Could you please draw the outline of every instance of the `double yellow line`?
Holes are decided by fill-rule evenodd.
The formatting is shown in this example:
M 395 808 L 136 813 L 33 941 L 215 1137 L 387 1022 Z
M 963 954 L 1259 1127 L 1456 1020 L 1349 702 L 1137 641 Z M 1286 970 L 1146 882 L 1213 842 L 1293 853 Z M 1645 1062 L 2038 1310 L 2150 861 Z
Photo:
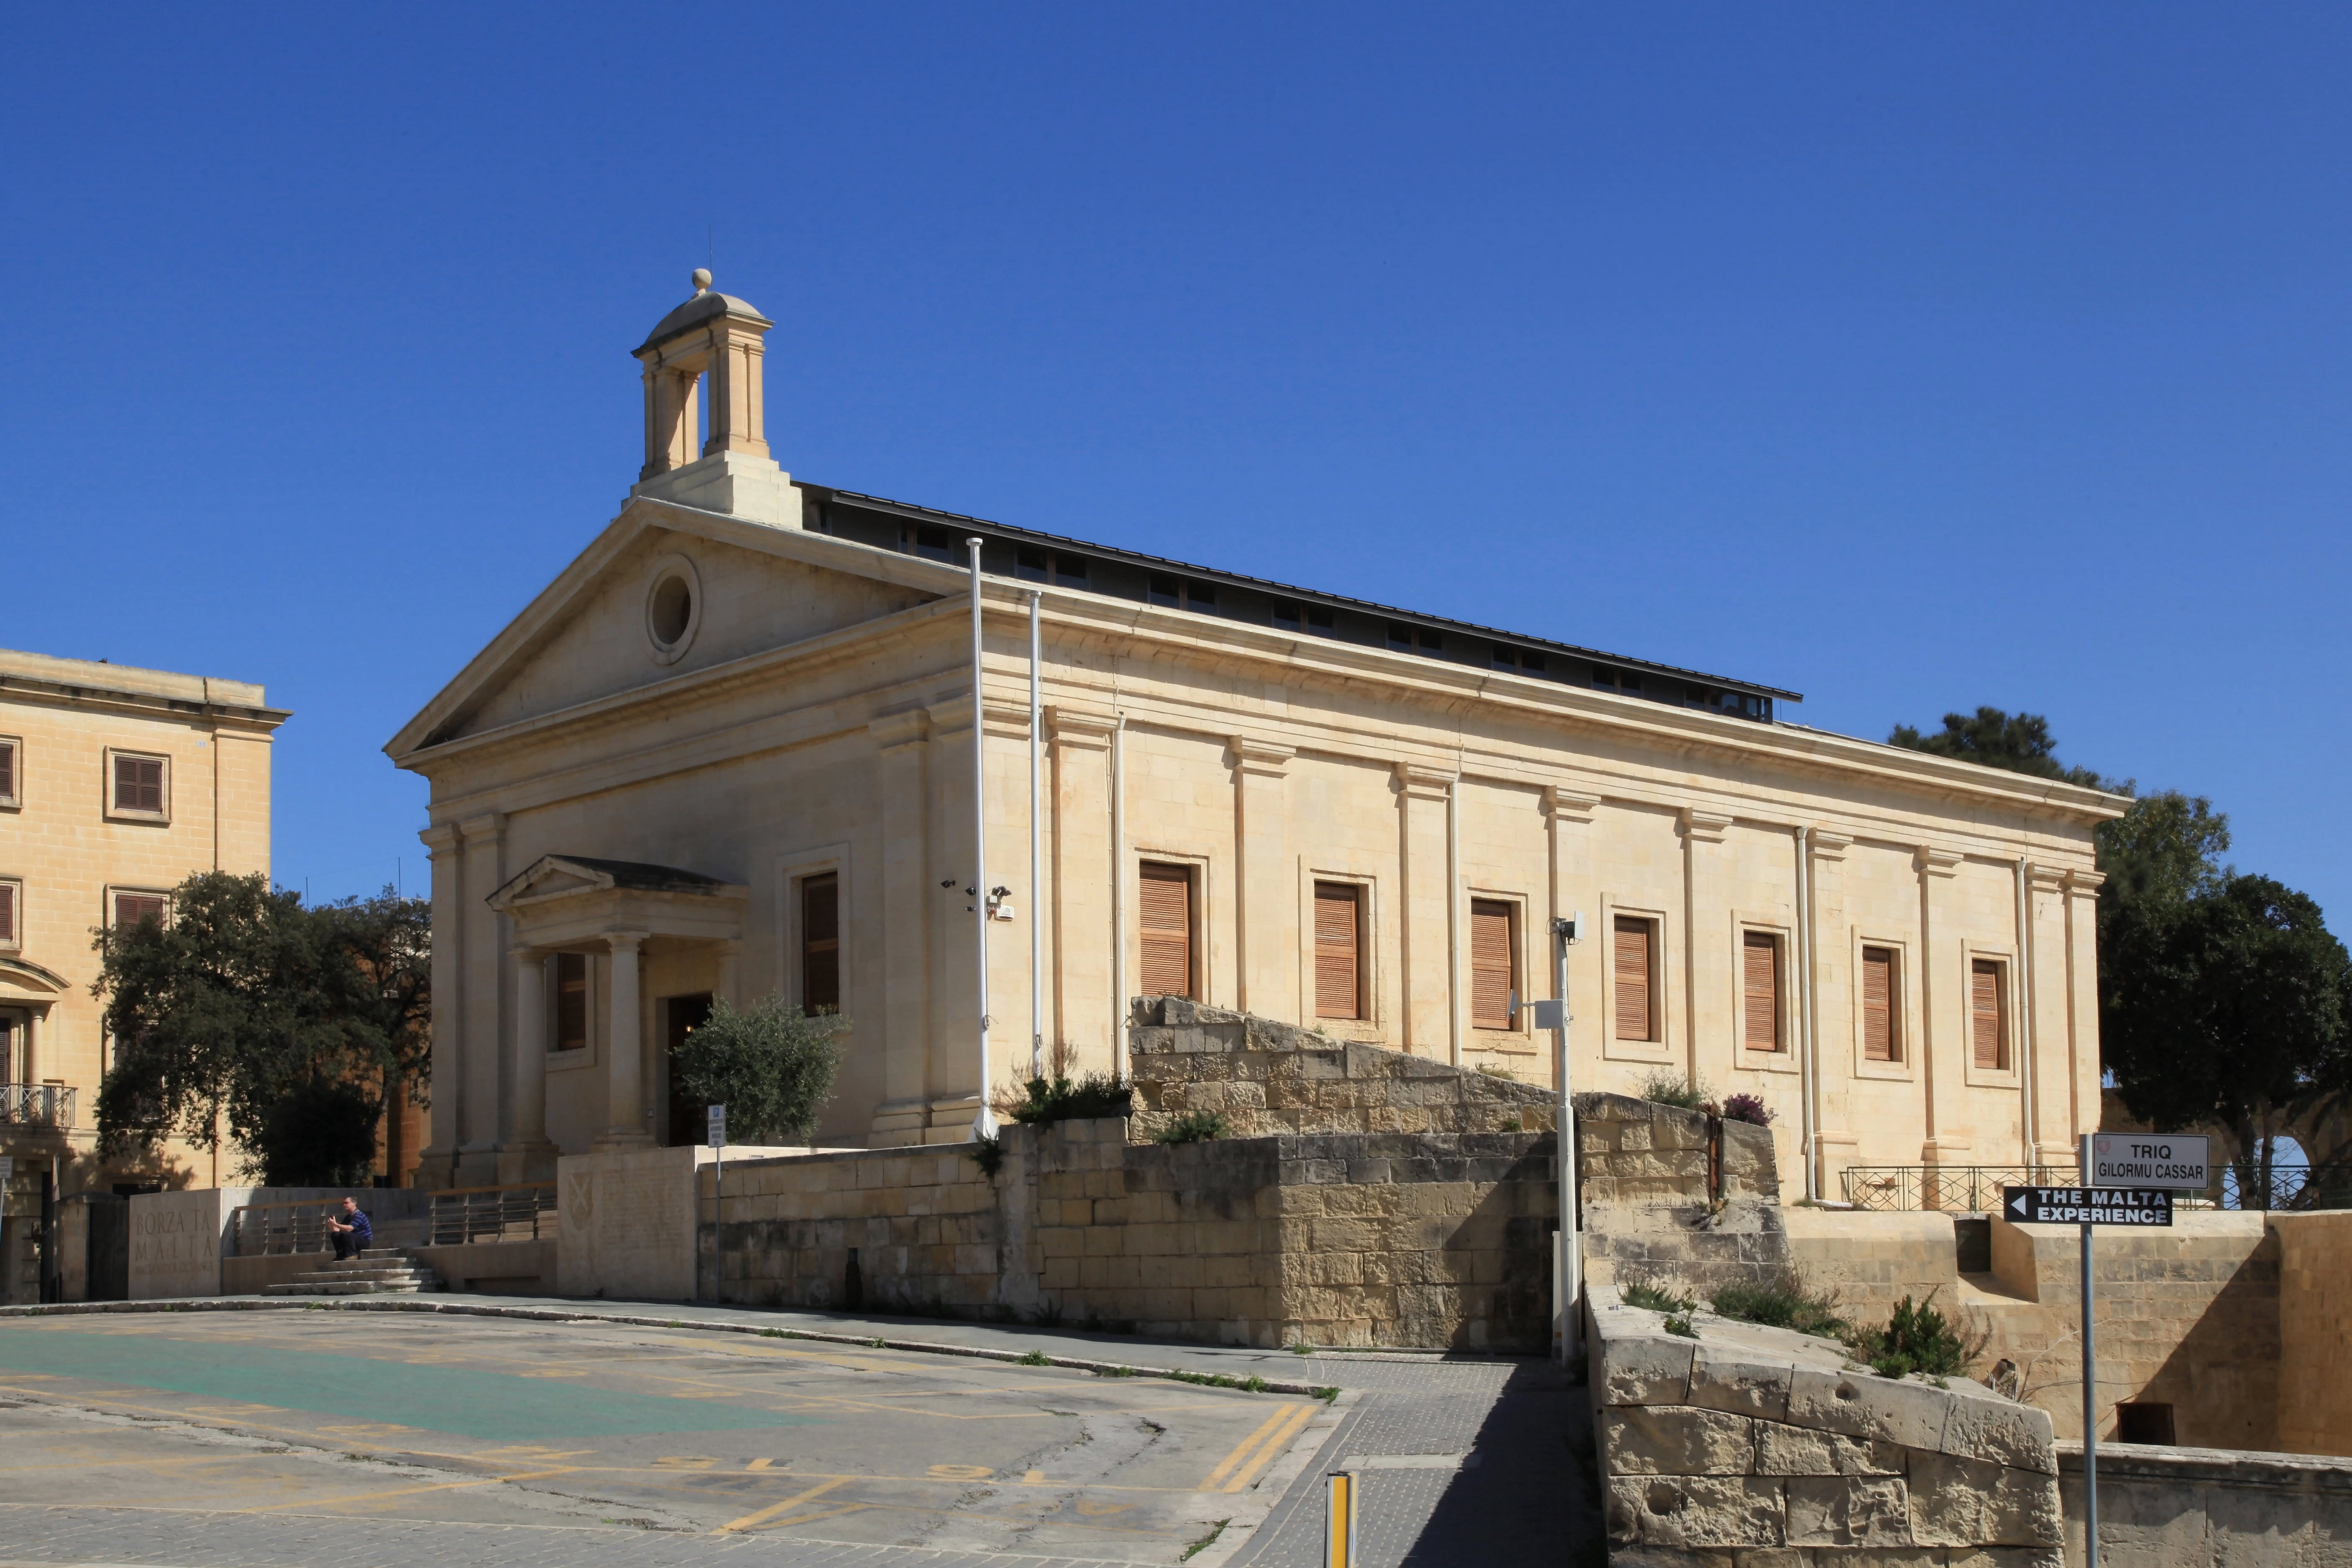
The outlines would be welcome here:
M 1196 1490 L 1233 1493 L 1244 1489 L 1262 1468 L 1286 1448 L 1306 1424 L 1315 1408 L 1311 1401 L 1279 1405 L 1275 1411 L 1204 1479 Z

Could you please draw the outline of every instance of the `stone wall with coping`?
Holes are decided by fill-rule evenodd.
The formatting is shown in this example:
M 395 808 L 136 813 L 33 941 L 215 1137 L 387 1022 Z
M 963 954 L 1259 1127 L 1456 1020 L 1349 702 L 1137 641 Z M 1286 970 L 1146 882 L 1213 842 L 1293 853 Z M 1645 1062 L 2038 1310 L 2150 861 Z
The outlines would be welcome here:
M 1593 1287 L 1638 1282 L 1669 1283 L 1702 1294 L 1730 1281 L 1767 1282 L 1780 1278 L 1790 1264 L 1772 1139 L 1769 1129 L 1621 1095 L 1579 1094 L 1576 1101 L 1586 1278 Z
M 2101 1443 L 2097 1458 L 2101 1562 L 2115 1568 L 2237 1568 L 2245 1564 L 2294 1565 L 2298 1568 L 2336 1568 L 2352 1560 L 2352 1462 L 2336 1457 Z M 2058 1444 L 2068 1568 L 2082 1568 L 2085 1562 L 2082 1445 L 2076 1441 Z
M 2278 1245 L 2279 1353 L 2285 1374 L 2279 1379 L 2277 1445 L 2301 1454 L 2352 1456 L 2352 1210 L 2324 1213 L 2272 1214 L 2267 1220 Z
M 1696 1338 L 1667 1333 L 1663 1315 L 1592 1298 L 1590 1370 L 1611 1556 L 1618 1564 L 1731 1568 L 2057 1568 L 2062 1537 L 2057 1457 L 2047 1414 L 1959 1379 L 1941 1387 L 1920 1378 L 1891 1380 L 1849 1367 L 1840 1345 L 1800 1334 L 1696 1314 Z

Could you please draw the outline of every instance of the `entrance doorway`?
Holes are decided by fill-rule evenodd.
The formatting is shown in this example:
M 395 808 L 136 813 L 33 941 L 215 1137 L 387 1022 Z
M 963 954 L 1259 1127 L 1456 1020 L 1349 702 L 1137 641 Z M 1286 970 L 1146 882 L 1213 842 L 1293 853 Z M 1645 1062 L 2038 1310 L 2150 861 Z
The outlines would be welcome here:
M 664 1002 L 665 1079 L 667 1105 L 666 1144 L 672 1147 L 701 1144 L 706 1135 L 707 1102 L 684 1093 L 677 1083 L 676 1057 L 690 1032 L 709 1019 L 712 1010 L 712 996 L 708 993 L 666 998 Z

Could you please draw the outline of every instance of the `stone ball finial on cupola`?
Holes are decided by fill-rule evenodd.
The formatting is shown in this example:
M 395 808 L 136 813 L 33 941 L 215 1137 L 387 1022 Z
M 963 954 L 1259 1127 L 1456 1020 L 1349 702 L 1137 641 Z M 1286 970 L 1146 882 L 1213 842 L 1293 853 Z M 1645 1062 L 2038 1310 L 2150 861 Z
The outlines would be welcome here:
M 644 364 L 646 447 L 641 481 L 680 468 L 700 458 L 734 451 L 765 458 L 771 454 L 764 437 L 762 369 L 764 333 L 774 324 L 744 300 L 712 290 L 710 271 L 698 268 L 691 275 L 695 294 L 666 315 L 634 353 Z M 709 436 L 698 455 L 693 445 L 700 422 L 698 397 L 706 374 L 709 390 Z

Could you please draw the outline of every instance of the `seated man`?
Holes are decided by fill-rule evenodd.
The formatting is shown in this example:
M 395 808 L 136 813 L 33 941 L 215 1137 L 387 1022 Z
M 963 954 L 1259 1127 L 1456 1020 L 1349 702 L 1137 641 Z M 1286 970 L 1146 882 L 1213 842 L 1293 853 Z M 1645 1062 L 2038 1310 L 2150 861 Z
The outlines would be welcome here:
M 370 1246 L 373 1240 L 371 1216 L 357 1208 L 356 1199 L 346 1195 L 341 1201 L 341 1215 L 330 1214 L 328 1223 L 336 1258 L 344 1259 L 357 1256 Z

